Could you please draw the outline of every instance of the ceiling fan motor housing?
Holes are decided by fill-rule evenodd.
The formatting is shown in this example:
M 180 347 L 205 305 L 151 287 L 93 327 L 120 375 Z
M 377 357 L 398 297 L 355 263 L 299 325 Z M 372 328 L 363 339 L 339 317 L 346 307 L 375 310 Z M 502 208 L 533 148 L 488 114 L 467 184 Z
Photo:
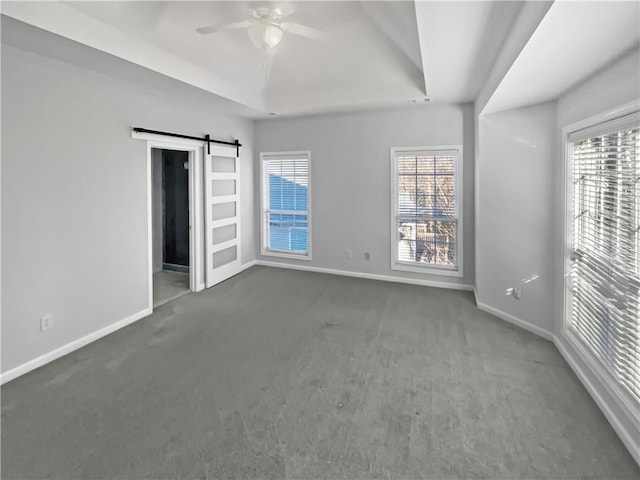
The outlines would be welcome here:
M 252 10 L 252 17 L 258 22 L 248 27 L 248 33 L 250 38 L 254 44 L 263 49 L 274 48 L 281 41 L 283 34 L 283 27 L 281 23 L 282 18 L 282 14 L 279 9 L 260 8 Z

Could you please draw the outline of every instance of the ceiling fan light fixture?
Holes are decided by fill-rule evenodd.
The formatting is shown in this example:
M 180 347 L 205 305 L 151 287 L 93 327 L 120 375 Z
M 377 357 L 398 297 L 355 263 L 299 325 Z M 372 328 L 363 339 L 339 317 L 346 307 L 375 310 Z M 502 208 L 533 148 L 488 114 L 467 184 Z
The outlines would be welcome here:
M 273 48 L 278 45 L 282 38 L 283 34 L 282 28 L 269 22 L 259 22 L 249 27 L 248 32 L 250 38 L 255 45 L 262 49 L 266 49 Z

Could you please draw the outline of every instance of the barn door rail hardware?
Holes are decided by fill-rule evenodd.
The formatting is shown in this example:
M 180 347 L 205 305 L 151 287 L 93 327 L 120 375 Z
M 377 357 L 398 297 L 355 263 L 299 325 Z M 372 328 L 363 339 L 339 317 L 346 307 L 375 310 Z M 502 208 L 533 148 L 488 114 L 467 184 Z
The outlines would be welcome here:
M 133 127 L 133 131 L 139 133 L 144 133 L 167 136 L 177 138 L 181 138 L 200 141 L 207 143 L 207 154 L 210 154 L 210 144 L 213 143 L 217 144 L 235 146 L 236 148 L 238 158 L 239 156 L 239 150 L 242 145 L 237 138 L 233 142 L 211 139 L 209 133 L 204 137 L 198 137 L 160 131 L 152 130 L 144 128 L 138 127 Z

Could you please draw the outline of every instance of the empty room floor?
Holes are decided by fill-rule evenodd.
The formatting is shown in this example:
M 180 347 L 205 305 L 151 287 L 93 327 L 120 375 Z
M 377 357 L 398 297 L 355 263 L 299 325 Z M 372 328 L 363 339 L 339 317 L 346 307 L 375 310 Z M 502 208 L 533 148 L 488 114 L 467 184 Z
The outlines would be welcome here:
M 177 298 L 189 292 L 189 274 L 172 271 L 162 270 L 153 273 L 153 304 L 154 308 Z
M 197 294 L 190 293 L 162 306 L 151 316 L 5 385 L 2 389 L 2 478 L 181 478 L 362 478 L 525 478 L 530 479 L 639 478 L 640 470 L 590 397 L 551 343 L 475 309 L 471 293 L 255 266 L 213 288 Z

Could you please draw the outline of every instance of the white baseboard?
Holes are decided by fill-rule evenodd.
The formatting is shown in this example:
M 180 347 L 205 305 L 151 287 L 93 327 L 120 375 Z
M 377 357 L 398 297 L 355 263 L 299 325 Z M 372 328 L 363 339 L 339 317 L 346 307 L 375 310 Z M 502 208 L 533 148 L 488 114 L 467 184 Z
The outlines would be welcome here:
M 65 355 L 83 347 L 140 319 L 152 313 L 152 309 L 147 309 L 143 310 L 94 332 L 26 362 L 5 372 L 0 375 L 0 384 L 3 384 L 57 359 Z
M 451 284 L 444 282 L 436 282 L 428 280 L 414 279 L 396 277 L 392 276 L 354 272 L 301 265 L 260 260 L 249 262 L 253 265 L 259 265 L 280 268 L 299 270 L 330 274 L 344 276 L 400 283 L 434 287 L 469 291 L 473 291 L 476 304 L 479 309 L 496 316 L 506 321 L 551 341 L 553 340 L 553 334 L 546 330 L 488 305 L 478 302 L 477 292 L 474 286 L 461 284 Z
M 253 260 L 241 265 L 241 271 L 243 271 L 247 269 L 252 267 L 252 266 L 256 265 L 256 260 Z
M 640 466 L 640 426 L 637 420 L 633 421 L 634 415 L 623 413 L 631 410 L 626 406 L 620 405 L 615 396 L 605 382 L 599 380 L 597 373 L 599 369 L 597 365 L 593 367 L 595 382 L 585 372 L 581 365 L 586 362 L 577 360 L 577 354 L 567 347 L 560 337 L 544 329 L 488 305 L 478 302 L 477 293 L 474 288 L 474 295 L 476 295 L 476 304 L 479 309 L 551 341 L 582 383 L 633 457 Z M 616 413 L 611 407 L 611 402 L 618 402 L 617 409 L 620 413 Z M 610 400 L 604 399 L 602 392 L 610 392 L 606 395 Z
M 603 396 L 601 391 L 606 392 L 607 396 L 614 402 L 616 402 L 616 397 L 606 383 L 598 379 L 599 374 L 597 372 L 599 367 L 592 368 L 592 375 L 597 383 L 593 382 L 583 369 L 581 364 L 586 362 L 578 360 L 579 356 L 570 346 L 565 344 L 565 342 L 561 336 L 554 336 L 554 344 L 562 356 L 569 365 L 593 399 L 603 413 L 605 417 L 631 454 L 635 461 L 640 465 L 640 426 L 637 420 L 628 420 L 634 417 L 633 413 L 628 414 L 622 413 L 629 408 L 618 403 L 619 415 L 612 409 L 610 403 Z M 619 418 L 625 416 L 628 418 Z
M 427 280 L 405 278 L 386 275 L 363 273 L 332 269 L 285 263 L 266 261 L 260 260 L 256 260 L 253 264 L 257 265 L 280 268 L 306 271 L 351 277 L 383 281 L 407 284 L 450 289 L 470 291 L 474 288 L 470 285 L 448 283 L 446 282 L 439 282 Z
M 478 302 L 477 292 L 474 286 L 461 284 L 451 284 L 444 282 L 436 282 L 428 280 L 402 278 L 393 276 L 346 271 L 301 265 L 267 261 L 261 260 L 256 260 L 249 266 L 257 265 L 322 273 L 344 276 L 376 280 L 417 285 L 469 291 L 473 291 L 477 308 L 542 337 L 548 340 L 552 341 L 554 337 L 551 332 L 483 303 Z
M 148 308 L 92 333 L 53 350 L 26 362 L 5 372 L 0 375 L 0 385 L 8 382 L 31 371 L 85 346 L 126 326 L 134 322 L 151 314 L 154 309 Z M 255 265 L 257 261 L 253 260 L 242 265 L 243 271 Z M 198 286 L 198 291 L 202 291 L 205 287 L 204 283 Z
M 483 303 L 478 302 L 476 296 L 476 304 L 478 309 L 491 314 L 499 318 L 515 325 L 548 340 L 553 341 L 553 336 L 552 332 L 507 313 Z

